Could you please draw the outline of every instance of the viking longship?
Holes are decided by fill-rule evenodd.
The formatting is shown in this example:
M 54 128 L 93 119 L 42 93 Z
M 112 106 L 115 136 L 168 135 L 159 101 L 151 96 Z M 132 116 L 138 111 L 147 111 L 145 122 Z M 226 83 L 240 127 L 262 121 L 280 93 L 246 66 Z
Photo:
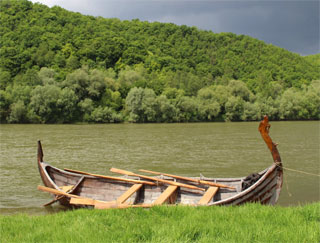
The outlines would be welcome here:
M 54 167 L 43 161 L 43 153 L 41 142 L 38 140 L 38 167 L 44 186 L 38 186 L 38 189 L 53 194 L 54 198 L 49 202 L 45 206 L 58 202 L 62 205 L 72 208 L 91 207 L 99 209 L 139 207 L 150 207 L 163 204 L 172 205 L 208 206 L 219 205 L 238 205 L 251 202 L 257 202 L 263 204 L 275 204 L 279 197 L 283 181 L 283 171 L 281 159 L 276 145 L 269 136 L 269 131 L 270 127 L 267 116 L 261 121 L 258 129 L 261 135 L 272 155 L 273 161 L 269 167 L 258 173 L 251 174 L 245 177 L 231 178 L 187 177 L 146 170 L 140 170 L 139 174 L 111 167 L 111 171 L 123 175 L 118 177 L 114 176 L 101 175 L 80 171 L 68 169 L 61 169 Z

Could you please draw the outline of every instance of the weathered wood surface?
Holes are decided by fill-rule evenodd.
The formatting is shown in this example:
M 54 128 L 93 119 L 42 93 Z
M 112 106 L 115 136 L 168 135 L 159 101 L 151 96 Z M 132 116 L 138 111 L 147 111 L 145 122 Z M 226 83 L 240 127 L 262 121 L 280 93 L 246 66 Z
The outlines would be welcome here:
M 96 199 L 82 197 L 77 195 L 71 194 L 58 190 L 39 185 L 38 188 L 38 190 L 40 190 L 54 194 L 60 196 L 64 196 L 70 198 L 71 201 L 72 199 L 72 203 L 70 204 L 94 205 L 98 203 L 102 203 L 100 204 L 106 203 L 110 203 L 108 202 L 104 202 L 99 200 L 94 200 Z M 111 203 L 117 203 L 115 202 L 110 202 Z
M 60 188 L 63 192 L 67 192 L 73 188 L 75 186 L 71 185 L 67 185 L 69 186 L 61 186 Z
M 207 205 L 225 205 L 229 204 L 236 205 L 253 201 L 273 204 L 276 202 L 279 192 L 278 192 L 281 188 L 281 182 L 282 178 L 279 173 L 278 167 L 275 165 L 266 170 L 262 175 L 266 178 L 262 178 L 261 182 L 257 186 L 256 184 L 252 186 L 252 190 L 247 192 L 242 191 L 229 193 L 223 192 L 225 190 L 221 189 L 217 192 L 216 202 L 211 202 Z M 103 201 L 114 201 L 130 188 L 129 184 L 122 182 L 114 182 L 108 181 L 108 183 L 102 179 L 85 177 L 85 180 L 77 190 L 77 194 L 83 197 Z M 143 197 L 139 202 L 144 204 L 148 201 L 151 205 L 160 196 L 161 192 L 160 188 L 164 186 L 151 186 L 145 185 L 142 193 Z M 176 203 L 188 204 L 190 205 L 198 203 L 201 198 L 200 195 L 190 191 L 190 189 L 184 189 L 180 188 L 179 193 L 179 201 Z M 233 179 L 239 184 L 241 180 L 237 179 Z M 117 208 L 114 204 L 112 208 Z M 66 203 L 70 204 L 68 200 Z M 108 207 L 111 207 L 109 204 Z
M 71 198 L 70 200 L 70 204 L 77 205 L 89 205 L 94 206 L 96 202 L 96 200 L 95 199 L 87 198 Z
M 191 177 L 186 177 L 175 175 L 159 172 L 152 171 L 148 170 L 140 169 L 139 171 L 147 173 L 149 173 L 153 174 L 166 176 L 182 180 L 191 181 L 200 184 L 208 185 L 213 186 L 224 188 L 235 189 L 235 187 L 233 187 L 225 185 L 218 183 L 211 182 L 198 179 L 190 178 Z
M 261 199 L 270 189 L 273 195 L 268 204 L 275 204 L 278 199 L 280 192 L 282 184 L 283 176 L 282 178 L 283 173 L 281 169 L 275 164 L 263 174 L 262 178 L 253 185 L 244 191 L 239 193 L 234 196 L 227 198 L 223 198 L 220 200 L 209 204 L 212 205 L 239 205 L 244 203 L 253 202 L 258 202 L 263 203 Z
M 94 206 L 95 209 L 118 209 L 135 208 L 149 208 L 153 206 L 154 205 L 148 204 L 139 204 L 135 205 L 125 204 L 119 204 L 115 202 L 106 202 L 108 203 L 102 202 L 96 202 Z
M 44 206 L 49 206 L 58 201 L 61 199 L 63 199 L 61 198 L 66 196 L 63 195 L 56 195 L 54 199 L 43 205 Z M 62 191 L 67 193 L 72 189 L 73 189 L 74 186 L 65 186 L 61 188 Z
M 140 189 L 144 185 L 140 184 L 136 184 L 134 185 L 128 190 L 123 194 L 116 200 L 117 202 L 117 203 L 121 204 L 123 203 L 130 197 Z
M 42 147 L 41 142 L 39 139 L 38 144 L 38 154 L 37 152 L 38 163 L 43 162 L 43 156 L 44 156 Z
M 205 205 L 209 203 L 217 192 L 219 188 L 217 187 L 209 187 L 203 196 L 200 200 L 198 204 L 201 205 Z
M 178 186 L 176 186 L 170 185 L 172 186 L 168 186 L 166 190 L 161 194 L 153 204 L 156 205 L 160 205 L 166 202 L 169 198 L 170 197 L 175 193 L 176 193 L 176 192 L 178 188 Z M 170 203 L 173 203 L 173 199 Z
M 77 190 L 79 186 L 80 186 L 84 179 L 84 176 L 82 176 L 75 185 L 63 186 L 59 188 L 64 192 L 68 193 L 72 193 Z M 54 197 L 56 198 L 51 201 L 43 205 L 44 206 L 48 206 L 64 198 L 66 196 L 62 195 L 57 195 Z
M 129 171 L 113 168 L 111 168 L 110 171 L 116 173 L 132 176 L 135 176 L 150 180 L 159 181 L 157 182 L 162 182 L 162 183 L 176 186 L 183 187 L 195 190 L 199 190 L 204 191 L 206 190 L 203 188 L 197 187 L 195 186 L 182 183 L 171 181 L 158 178 L 152 177 L 147 176 L 134 173 Z
M 277 148 L 277 145 L 279 144 L 274 143 L 269 135 L 269 131 L 271 126 L 269 123 L 268 117 L 266 116 L 264 116 L 264 120 L 261 121 L 258 129 L 263 139 L 267 145 L 272 155 L 274 162 L 275 162 L 281 163 L 281 160 L 279 152 Z
M 46 187 L 39 186 L 38 189 L 57 195 L 53 201 L 58 200 L 60 204 L 70 207 L 78 207 L 91 205 L 95 208 L 117 208 L 140 207 L 149 207 L 167 202 L 172 203 L 192 205 L 237 205 L 249 202 L 259 202 L 263 204 L 276 204 L 282 187 L 283 177 L 283 172 L 281 164 L 281 159 L 275 143 L 273 143 L 269 135 L 270 126 L 266 116 L 259 126 L 259 130 L 263 139 L 271 152 L 274 162 L 271 166 L 259 173 L 260 178 L 248 187 L 242 187 L 242 181 L 246 177 L 236 178 L 190 178 L 156 172 L 167 177 L 165 178 L 159 178 L 141 175 L 126 171 L 113 168 L 114 172 L 146 179 L 146 181 L 92 174 L 85 172 L 73 170 L 65 171 L 54 167 L 44 162 L 43 161 L 43 153 L 40 141 L 38 143 L 38 165 L 40 174 L 43 182 Z M 221 184 L 228 187 L 216 187 L 208 184 L 210 183 Z M 236 190 L 229 190 L 229 187 L 236 188 Z M 71 190 L 64 192 L 74 185 L 75 185 Z M 204 185 L 196 186 L 195 183 Z M 136 195 L 133 201 L 134 192 Z M 70 186 L 68 189 L 64 186 Z M 130 205 L 133 203 L 138 205 Z M 143 170 L 149 173 L 150 171 Z
M 63 170 L 79 174 L 89 175 L 92 176 L 106 179 L 122 181 L 138 184 L 156 185 L 155 183 L 147 181 L 136 180 L 123 178 L 108 176 L 96 174 L 85 172 L 82 171 L 69 169 L 66 168 Z
M 39 189 L 37 190 L 40 190 L 51 193 L 57 195 L 61 195 L 72 198 L 72 197 L 76 198 L 80 198 L 80 196 L 72 194 L 67 193 L 62 191 L 47 187 L 39 185 L 37 188 Z

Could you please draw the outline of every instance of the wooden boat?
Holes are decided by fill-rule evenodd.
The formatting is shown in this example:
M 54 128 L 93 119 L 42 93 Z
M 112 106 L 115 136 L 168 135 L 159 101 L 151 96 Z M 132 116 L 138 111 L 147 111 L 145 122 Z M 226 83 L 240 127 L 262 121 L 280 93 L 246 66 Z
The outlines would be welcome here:
M 210 206 L 217 205 L 237 205 L 252 202 L 258 202 L 262 204 L 269 204 L 273 205 L 277 202 L 282 187 L 283 177 L 283 172 L 281 160 L 279 153 L 277 149 L 277 144 L 273 143 L 269 135 L 269 127 L 268 118 L 266 115 L 260 123 L 259 130 L 271 153 L 274 161 L 269 167 L 259 173 L 253 174 L 246 177 L 234 178 L 199 178 L 194 177 L 190 178 L 149 171 L 141 170 L 144 172 L 156 174 L 160 174 L 160 176 L 152 177 L 112 168 L 111 171 L 133 177 L 115 177 L 92 174 L 84 172 L 66 169 L 59 169 L 43 162 L 43 153 L 40 141 L 38 143 L 38 164 L 39 170 L 44 186 L 38 186 L 38 189 L 54 194 L 55 198 L 45 205 L 49 205 L 54 202 L 58 202 L 62 205 L 74 208 L 84 207 L 107 208 L 148 207 L 161 204 L 204 205 Z

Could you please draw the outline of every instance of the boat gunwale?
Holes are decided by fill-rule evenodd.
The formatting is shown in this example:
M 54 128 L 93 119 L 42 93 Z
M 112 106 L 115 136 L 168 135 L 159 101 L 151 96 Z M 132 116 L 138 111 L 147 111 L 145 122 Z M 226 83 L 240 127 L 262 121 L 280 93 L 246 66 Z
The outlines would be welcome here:
M 266 179 L 269 175 L 276 171 L 278 165 L 277 163 L 273 163 L 270 167 L 267 168 L 263 171 L 258 174 L 265 173 L 259 178 L 260 179 L 243 191 L 240 192 L 231 197 L 221 200 L 214 202 L 208 204 L 208 206 L 213 205 L 217 205 L 225 203 L 230 203 L 228 202 L 236 200 L 240 198 L 242 198 L 241 197 L 249 194 L 259 187 Z M 283 174 L 281 171 L 281 176 L 282 178 Z
M 51 179 L 49 180 L 54 184 L 55 184 L 48 172 L 47 169 L 47 167 L 51 168 L 61 173 L 62 174 L 79 177 L 83 176 L 89 178 L 98 179 L 113 180 L 111 179 L 101 178 L 96 176 L 79 174 L 80 173 L 71 172 L 61 169 L 58 168 L 49 164 L 46 162 L 41 162 L 42 164 L 43 169 L 47 177 Z M 199 179 L 201 178 L 202 180 L 209 181 L 216 181 L 223 182 L 221 181 L 230 182 L 240 182 L 244 180 L 247 176 L 241 176 L 243 177 L 227 178 L 221 178 L 201 177 L 191 177 L 189 178 Z M 274 164 L 259 172 L 258 173 L 259 175 L 263 175 L 268 171 L 274 166 Z M 259 181 L 260 181 L 263 176 L 259 178 L 260 179 L 248 188 L 245 191 L 250 188 Z M 168 177 L 163 177 L 167 179 L 169 178 L 174 180 L 174 178 Z
M 66 171 L 53 166 L 45 162 L 39 162 L 39 166 L 41 166 L 41 168 L 44 174 L 51 184 L 52 185 L 53 185 L 55 189 L 62 191 L 60 188 L 51 177 L 48 171 L 48 168 L 51 168 L 58 171 L 59 172 L 63 174 L 65 174 L 81 178 L 82 176 L 85 177 L 93 178 L 93 176 L 83 175 L 78 174 Z

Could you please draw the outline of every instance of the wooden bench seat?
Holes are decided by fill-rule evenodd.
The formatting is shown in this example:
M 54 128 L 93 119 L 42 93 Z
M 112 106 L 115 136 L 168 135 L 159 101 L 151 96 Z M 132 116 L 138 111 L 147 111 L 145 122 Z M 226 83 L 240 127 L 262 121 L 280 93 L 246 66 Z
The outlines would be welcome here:
M 168 186 L 164 192 L 159 196 L 153 204 L 154 205 L 160 205 L 164 203 L 168 200 L 171 202 L 168 203 L 172 203 L 176 201 L 176 197 L 175 196 L 173 196 L 177 194 L 173 194 L 177 191 L 178 186 L 176 186 L 170 185 L 172 186 Z M 170 198 L 170 196 L 172 200 L 169 200 Z
M 217 192 L 219 188 L 217 187 L 212 186 L 210 187 L 209 187 L 198 203 L 200 205 L 205 205 L 209 203 Z
M 116 203 L 122 204 L 130 197 L 136 192 L 144 185 L 142 184 L 134 184 L 132 187 L 123 194 L 116 200 L 118 202 Z

